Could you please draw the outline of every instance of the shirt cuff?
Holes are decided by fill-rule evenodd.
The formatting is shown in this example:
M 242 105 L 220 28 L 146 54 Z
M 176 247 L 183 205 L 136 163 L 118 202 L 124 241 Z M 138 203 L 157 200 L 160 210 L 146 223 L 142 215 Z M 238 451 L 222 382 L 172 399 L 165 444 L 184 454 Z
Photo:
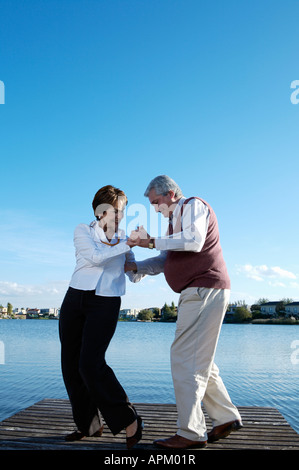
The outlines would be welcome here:
M 160 251 L 163 251 L 168 249 L 167 246 L 168 239 L 159 238 L 155 238 L 155 248 Z

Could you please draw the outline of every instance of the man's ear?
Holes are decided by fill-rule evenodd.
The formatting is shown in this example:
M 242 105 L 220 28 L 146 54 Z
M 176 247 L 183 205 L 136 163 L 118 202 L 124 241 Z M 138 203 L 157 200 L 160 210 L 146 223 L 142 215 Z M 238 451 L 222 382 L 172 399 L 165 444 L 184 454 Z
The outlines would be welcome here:
M 172 201 L 176 200 L 175 199 L 175 195 L 174 191 L 170 190 L 168 193 Z

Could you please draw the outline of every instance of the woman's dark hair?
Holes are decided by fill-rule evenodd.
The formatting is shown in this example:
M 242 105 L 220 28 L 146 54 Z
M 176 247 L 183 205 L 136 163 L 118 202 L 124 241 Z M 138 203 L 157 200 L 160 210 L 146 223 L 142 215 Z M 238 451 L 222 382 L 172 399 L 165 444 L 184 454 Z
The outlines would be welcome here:
M 123 191 L 111 185 L 106 185 L 98 190 L 94 197 L 92 204 L 93 209 L 97 219 L 99 214 L 104 212 L 105 208 L 110 206 L 117 207 L 117 203 L 119 199 L 125 200 L 125 205 L 128 202 L 127 197 Z M 98 207 L 98 212 L 97 210 Z

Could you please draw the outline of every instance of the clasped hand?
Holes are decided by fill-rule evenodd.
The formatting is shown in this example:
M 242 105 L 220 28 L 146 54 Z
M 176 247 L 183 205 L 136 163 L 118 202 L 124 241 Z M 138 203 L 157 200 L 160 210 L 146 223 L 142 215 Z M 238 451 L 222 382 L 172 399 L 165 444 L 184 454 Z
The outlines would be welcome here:
M 148 248 L 150 240 L 150 236 L 146 231 L 143 226 L 139 226 L 136 230 L 131 232 L 130 237 L 128 238 L 126 243 L 131 247 L 137 246 L 142 247 Z

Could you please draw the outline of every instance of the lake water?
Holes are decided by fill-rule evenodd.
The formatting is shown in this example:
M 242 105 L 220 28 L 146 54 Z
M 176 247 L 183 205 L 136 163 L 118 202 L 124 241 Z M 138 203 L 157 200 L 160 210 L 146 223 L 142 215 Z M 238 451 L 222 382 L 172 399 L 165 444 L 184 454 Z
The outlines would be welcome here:
M 223 324 L 215 360 L 235 406 L 264 406 L 277 408 L 296 431 L 299 432 L 299 326 L 287 325 L 251 325 Z M 0 320 L 0 421 L 44 398 L 67 398 L 60 370 L 60 345 L 58 335 L 58 320 Z M 175 403 L 170 370 L 169 353 L 175 330 L 175 324 L 163 323 L 119 322 L 113 339 L 107 353 L 107 362 L 111 365 L 132 402 L 164 403 Z

